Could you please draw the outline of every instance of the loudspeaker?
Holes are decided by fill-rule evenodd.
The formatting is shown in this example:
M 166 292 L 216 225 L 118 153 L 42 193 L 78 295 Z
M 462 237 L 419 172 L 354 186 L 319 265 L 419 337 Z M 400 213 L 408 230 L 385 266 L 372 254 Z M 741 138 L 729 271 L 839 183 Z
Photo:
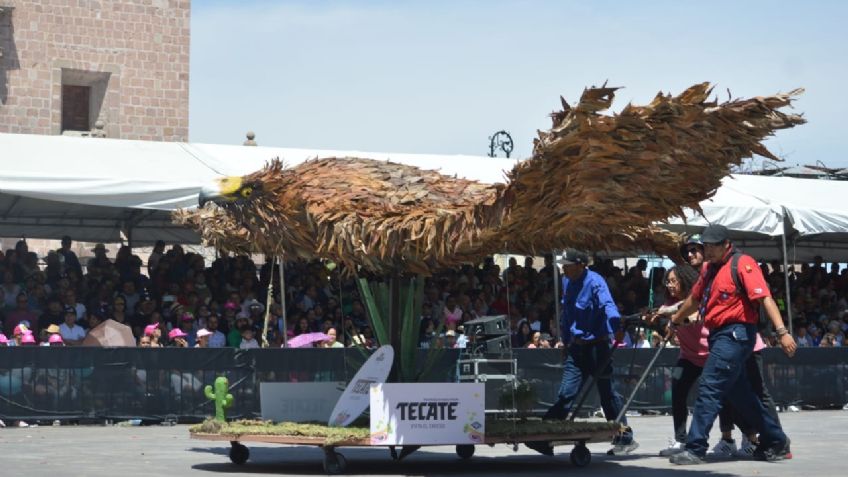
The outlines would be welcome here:
M 510 335 L 502 335 L 484 339 L 478 337 L 474 340 L 469 341 L 466 346 L 466 351 L 471 354 L 501 354 L 510 351 L 511 344 Z
M 496 316 L 488 316 L 468 321 L 463 324 L 464 330 L 464 334 L 469 337 L 496 336 L 505 335 L 509 335 L 509 323 L 505 314 Z

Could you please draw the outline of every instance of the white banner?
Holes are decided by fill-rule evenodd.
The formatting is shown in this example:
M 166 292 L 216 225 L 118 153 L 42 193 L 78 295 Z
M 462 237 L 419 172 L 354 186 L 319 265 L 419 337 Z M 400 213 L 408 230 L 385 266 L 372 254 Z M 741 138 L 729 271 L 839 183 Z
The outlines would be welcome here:
M 345 382 L 298 382 L 294 383 L 262 382 L 260 386 L 260 406 L 262 419 L 278 422 L 326 422 L 329 418 L 334 407 L 345 388 Z
M 389 384 L 372 384 L 370 391 L 370 415 L 371 445 L 478 444 L 484 443 L 485 427 L 484 385 L 480 383 L 391 383 Z

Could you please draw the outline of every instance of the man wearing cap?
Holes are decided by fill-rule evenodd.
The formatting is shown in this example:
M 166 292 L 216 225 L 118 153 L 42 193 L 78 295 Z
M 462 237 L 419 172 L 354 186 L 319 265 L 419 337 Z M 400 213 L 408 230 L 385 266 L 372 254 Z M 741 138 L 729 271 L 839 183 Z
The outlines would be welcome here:
M 64 322 L 59 327 L 61 335 L 66 345 L 73 346 L 81 344 L 86 334 L 85 330 L 81 326 L 77 325 L 77 318 L 76 311 L 73 307 L 67 306 L 64 311 Z
M 671 319 L 672 326 L 685 326 L 687 317 L 697 310 L 706 328 L 710 330 L 709 342 L 710 352 L 700 379 L 699 391 L 686 444 L 686 451 L 670 456 L 670 462 L 682 465 L 703 463 L 708 446 L 708 434 L 725 398 L 729 400 L 737 411 L 748 418 L 752 426 L 760 430 L 760 443 L 752 455 L 759 460 L 778 460 L 786 457 L 789 445 L 789 440 L 778 423 L 768 412 L 753 390 L 747 375 L 745 363 L 754 351 L 759 316 L 754 303 L 764 308 L 769 318 L 775 325 L 784 352 L 791 357 L 795 351 L 795 343 L 783 325 L 782 319 L 759 267 L 753 258 L 743 254 L 738 260 L 738 277 L 742 287 L 742 294 L 738 294 L 736 283 L 731 273 L 731 262 L 735 251 L 724 226 L 710 224 L 700 237 L 704 245 L 704 256 L 709 265 L 704 267 L 690 295 Z
M 545 415 L 546 419 L 565 419 L 568 415 L 573 402 L 581 387 L 584 377 L 597 374 L 596 384 L 605 416 L 610 420 L 618 415 L 623 405 L 622 397 L 614 391 L 611 383 L 612 363 L 607 361 L 612 350 L 610 340 L 620 327 L 620 314 L 610 293 L 605 279 L 595 272 L 588 269 L 588 254 L 569 248 L 557 261 L 563 265 L 562 291 L 562 310 L 560 327 L 562 335 L 564 362 L 562 381 L 558 393 L 558 399 Z M 639 446 L 633 439 L 632 430 L 628 427 L 626 431 L 615 437 L 609 455 L 621 455 L 630 453 Z M 527 443 L 532 448 L 543 454 L 552 455 L 550 443 Z M 626 426 L 626 418 L 621 422 Z

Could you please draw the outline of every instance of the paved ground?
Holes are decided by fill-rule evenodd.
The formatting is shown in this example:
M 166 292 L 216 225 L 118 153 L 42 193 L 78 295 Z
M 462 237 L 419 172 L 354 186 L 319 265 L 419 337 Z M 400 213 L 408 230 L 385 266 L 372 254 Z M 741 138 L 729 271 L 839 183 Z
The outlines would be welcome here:
M 603 455 L 608 446 L 601 444 L 590 445 L 594 459 L 588 467 L 576 470 L 569 461 L 570 447 L 561 447 L 555 458 L 546 458 L 522 447 L 516 452 L 504 445 L 493 447 L 478 446 L 476 455 L 469 461 L 459 461 L 452 447 L 436 447 L 423 449 L 401 462 L 391 461 L 385 448 L 362 449 L 348 448 L 340 450 L 348 460 L 348 473 L 356 475 L 476 475 L 495 476 L 518 475 L 561 475 L 565 473 L 590 476 L 646 476 L 697 475 L 709 477 L 752 476 L 790 476 L 803 475 L 821 477 L 845 475 L 844 455 L 848 448 L 848 411 L 821 411 L 781 414 L 786 430 L 793 439 L 794 460 L 775 463 L 745 461 L 713 462 L 700 466 L 680 468 L 672 466 L 664 459 L 655 456 L 670 435 L 671 417 L 633 417 L 631 421 L 641 446 L 635 455 L 617 459 Z M 251 445 L 251 460 L 244 466 L 231 465 L 227 456 L 229 444 L 189 440 L 187 426 L 117 427 L 42 426 L 35 428 L 0 428 L 0 446 L 3 458 L 3 475 L 109 476 L 166 475 L 229 475 L 250 476 L 273 474 L 306 475 L 322 475 L 322 452 L 316 448 Z

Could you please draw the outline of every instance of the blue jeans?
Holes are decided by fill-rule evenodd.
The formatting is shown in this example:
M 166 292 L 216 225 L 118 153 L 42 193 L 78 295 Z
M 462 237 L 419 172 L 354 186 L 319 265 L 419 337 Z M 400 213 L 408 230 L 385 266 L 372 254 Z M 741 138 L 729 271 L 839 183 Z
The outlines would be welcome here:
M 769 447 L 786 441 L 786 437 L 779 424 L 767 411 L 762 402 L 754 392 L 747 375 L 745 363 L 752 354 L 755 341 L 756 325 L 731 324 L 711 331 L 709 339 L 710 353 L 701 374 L 698 397 L 695 403 L 690 429 L 687 438 L 686 449 L 702 457 L 707 453 L 709 432 L 722 407 L 722 401 L 726 398 L 731 402 L 735 410 L 746 417 L 753 427 L 760 430 L 760 443 Z
M 562 379 L 558 393 L 558 400 L 549 410 L 545 417 L 551 419 L 565 419 L 568 415 L 574 400 L 579 392 L 583 382 L 595 373 L 608 359 L 612 351 L 607 341 L 588 344 L 573 344 L 569 347 L 568 355 L 564 360 L 564 367 Z M 611 379 L 613 369 L 610 361 L 604 369 L 600 371 L 596 384 L 605 416 L 609 420 L 614 419 L 618 414 L 623 404 L 622 396 L 613 390 Z M 626 425 L 626 418 L 622 418 L 622 423 Z

